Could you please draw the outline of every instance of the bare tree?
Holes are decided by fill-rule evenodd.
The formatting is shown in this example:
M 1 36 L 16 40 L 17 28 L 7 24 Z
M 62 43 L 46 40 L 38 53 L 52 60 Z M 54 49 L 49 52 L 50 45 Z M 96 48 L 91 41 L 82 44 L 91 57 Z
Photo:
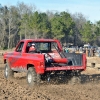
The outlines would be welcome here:
M 31 34 L 31 29 L 29 29 L 28 24 L 28 19 L 29 19 L 31 14 L 34 13 L 34 12 L 36 9 L 35 5 L 26 5 L 26 4 L 22 2 L 20 4 L 19 1 L 17 5 L 19 16 L 20 14 L 20 19 L 21 25 L 19 26 L 20 28 L 19 36 L 20 35 L 20 39 L 22 39 L 22 36 L 21 35 L 25 34 L 24 35 L 25 39 L 27 37 L 27 33 L 29 36 L 29 30 Z

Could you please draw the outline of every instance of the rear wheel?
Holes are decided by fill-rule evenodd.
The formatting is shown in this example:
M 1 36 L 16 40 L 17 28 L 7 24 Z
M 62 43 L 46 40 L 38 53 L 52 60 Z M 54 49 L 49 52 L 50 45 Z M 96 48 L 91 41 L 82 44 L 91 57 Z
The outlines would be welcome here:
M 81 72 L 79 71 L 80 72 L 74 71 L 72 71 L 70 75 L 72 75 L 70 77 L 69 84 L 75 85 L 76 84 L 80 84 L 81 82 Z
M 39 74 L 37 74 L 37 85 L 40 85 L 41 79 L 41 75 Z
M 5 65 L 4 73 L 4 77 L 7 79 L 15 77 L 14 76 L 14 72 L 10 67 L 8 63 Z
M 73 85 L 78 84 L 82 83 L 81 82 L 80 77 L 76 76 L 73 76 L 70 81 L 69 83 Z
M 30 86 L 35 86 L 36 84 L 40 82 L 40 75 L 36 73 L 35 69 L 33 68 L 35 67 L 30 67 L 28 68 L 27 77 L 27 82 L 29 85 Z

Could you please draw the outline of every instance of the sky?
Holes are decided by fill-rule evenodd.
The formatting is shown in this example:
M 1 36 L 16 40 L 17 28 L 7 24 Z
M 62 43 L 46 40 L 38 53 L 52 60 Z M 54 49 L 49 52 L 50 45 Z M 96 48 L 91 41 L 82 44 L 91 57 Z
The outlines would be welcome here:
M 0 0 L 0 4 L 3 6 L 5 5 L 9 6 L 14 5 L 16 6 L 18 2 L 24 2 L 26 4 L 31 5 L 31 4 L 36 6 L 37 10 L 41 11 L 42 12 L 46 12 L 48 10 L 56 12 L 56 11 L 60 12 L 63 11 L 67 11 L 71 13 L 72 14 L 78 13 L 82 13 L 85 17 L 87 19 L 94 23 L 95 23 L 95 22 L 100 20 L 100 0 L 18 0 L 20 1 L 16 0 Z

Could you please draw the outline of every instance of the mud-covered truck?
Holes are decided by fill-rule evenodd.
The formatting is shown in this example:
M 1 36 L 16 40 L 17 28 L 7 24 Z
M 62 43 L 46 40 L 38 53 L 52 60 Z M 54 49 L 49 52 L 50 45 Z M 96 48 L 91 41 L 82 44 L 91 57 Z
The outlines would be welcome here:
M 4 56 L 5 69 L 4 70 L 4 75 L 6 79 L 12 78 L 14 75 L 14 73 L 22 72 L 26 72 L 27 74 L 27 81 L 29 85 L 33 86 L 40 83 L 42 79 L 42 81 L 48 79 L 46 80 L 50 81 L 52 75 L 53 76 L 59 76 L 59 74 L 63 74 L 67 79 L 67 75 L 71 75 L 72 77 L 72 78 L 76 76 L 76 77 L 81 74 L 80 73 L 86 69 L 86 56 L 84 53 L 80 54 L 76 53 L 67 53 L 63 52 L 63 50 L 60 41 L 55 39 L 24 39 L 20 41 L 19 42 L 16 47 L 14 51 L 13 52 L 5 53 Z M 36 50 L 35 52 L 29 52 L 29 50 L 30 46 L 34 43 L 35 44 Z

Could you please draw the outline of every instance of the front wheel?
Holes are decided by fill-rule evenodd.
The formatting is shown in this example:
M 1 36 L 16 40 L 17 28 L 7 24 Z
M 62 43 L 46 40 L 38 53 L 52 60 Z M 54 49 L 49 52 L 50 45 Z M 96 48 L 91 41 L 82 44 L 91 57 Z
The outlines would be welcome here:
M 14 71 L 9 67 L 8 62 L 5 66 L 4 73 L 4 77 L 7 79 L 15 77 L 14 76 Z

